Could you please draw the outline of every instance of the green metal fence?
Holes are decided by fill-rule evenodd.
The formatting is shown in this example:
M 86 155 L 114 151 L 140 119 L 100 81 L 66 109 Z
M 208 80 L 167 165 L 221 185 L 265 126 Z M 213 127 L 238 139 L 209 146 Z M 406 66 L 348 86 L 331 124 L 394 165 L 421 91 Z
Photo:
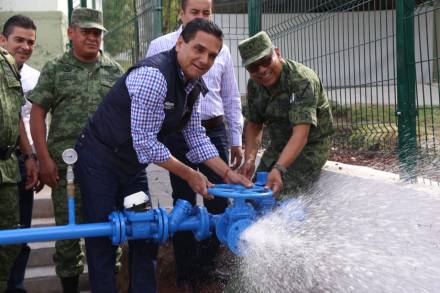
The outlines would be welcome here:
M 103 9 L 104 25 L 108 30 L 104 37 L 104 49 L 109 54 L 125 68 L 127 68 L 134 63 L 144 57 L 150 41 L 162 34 L 162 5 L 161 0 L 103 0 Z
M 417 173 L 422 175 L 426 174 L 430 175 L 440 182 L 440 112 L 439 99 L 440 93 L 439 89 L 440 35 L 440 2 L 438 1 L 428 1 L 417 6 L 416 9 L 409 9 L 406 19 L 414 23 L 414 49 L 415 53 L 414 64 L 416 75 L 415 97 L 415 105 L 417 112 L 415 118 L 417 149 Z M 412 64 L 411 58 L 407 63 Z
M 334 153 L 367 156 L 371 161 L 381 163 L 391 169 L 400 172 L 402 178 L 413 179 L 417 176 L 424 176 L 438 181 L 440 177 L 439 143 L 440 139 L 439 77 L 440 27 L 440 1 L 385 0 L 214 0 L 214 19 L 223 29 L 235 63 L 236 74 L 241 94 L 245 96 L 248 73 L 242 68 L 237 46 L 239 41 L 261 30 L 267 31 L 285 58 L 290 58 L 303 63 L 317 71 L 321 78 L 331 101 L 337 130 L 334 140 Z M 155 36 L 175 29 L 178 25 L 178 0 L 103 0 L 105 26 L 111 30 L 105 35 L 105 50 L 126 66 L 143 57 L 149 42 Z

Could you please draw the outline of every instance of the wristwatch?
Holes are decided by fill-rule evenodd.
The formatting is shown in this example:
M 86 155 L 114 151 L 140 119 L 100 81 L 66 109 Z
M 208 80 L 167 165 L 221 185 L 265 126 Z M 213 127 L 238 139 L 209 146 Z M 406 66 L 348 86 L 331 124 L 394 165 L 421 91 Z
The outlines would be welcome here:
M 31 154 L 22 154 L 21 157 L 23 161 L 23 162 L 29 159 L 33 159 L 35 162 L 36 160 L 37 159 L 35 154 L 33 153 Z
M 273 166 L 273 170 L 274 169 L 278 170 L 281 174 L 282 175 L 283 175 L 287 172 L 287 168 L 277 163 Z

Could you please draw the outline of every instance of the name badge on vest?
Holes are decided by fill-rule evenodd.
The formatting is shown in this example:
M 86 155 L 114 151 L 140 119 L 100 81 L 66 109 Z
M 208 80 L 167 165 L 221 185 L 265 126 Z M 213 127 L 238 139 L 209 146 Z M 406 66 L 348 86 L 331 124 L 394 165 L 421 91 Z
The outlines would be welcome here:
M 174 110 L 174 103 L 170 102 L 165 102 L 164 105 L 164 110 Z

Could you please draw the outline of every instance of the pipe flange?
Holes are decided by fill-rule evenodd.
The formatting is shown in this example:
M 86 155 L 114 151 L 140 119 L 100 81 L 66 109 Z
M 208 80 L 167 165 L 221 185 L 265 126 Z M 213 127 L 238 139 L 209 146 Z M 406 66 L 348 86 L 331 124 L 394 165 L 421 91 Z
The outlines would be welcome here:
M 112 238 L 111 236 L 112 244 L 115 245 L 119 245 L 121 242 L 121 225 L 120 221 L 119 212 L 113 211 L 109 216 L 109 220 L 111 221 L 112 225 Z
M 155 209 L 156 215 L 157 216 L 158 232 L 156 240 L 161 244 L 163 244 L 168 240 L 169 230 L 169 225 L 168 216 L 166 210 L 163 208 L 157 208 L 159 209 Z
M 236 255 L 241 256 L 245 255 L 247 252 L 247 248 L 248 244 L 247 243 L 242 237 L 242 233 L 249 227 L 253 224 L 253 221 L 249 219 L 244 219 L 236 222 L 231 225 L 230 226 L 228 230 L 227 243 L 228 248 Z
M 124 214 L 120 212 L 118 212 L 119 216 L 120 224 L 121 224 L 120 229 L 120 244 L 125 243 L 127 240 L 126 223 L 126 218 Z
M 203 207 L 197 207 L 196 210 L 196 215 L 198 218 L 200 222 L 199 228 L 195 231 L 194 230 L 194 235 L 197 241 L 200 241 L 209 237 L 211 233 L 210 234 L 209 215 L 207 209 Z

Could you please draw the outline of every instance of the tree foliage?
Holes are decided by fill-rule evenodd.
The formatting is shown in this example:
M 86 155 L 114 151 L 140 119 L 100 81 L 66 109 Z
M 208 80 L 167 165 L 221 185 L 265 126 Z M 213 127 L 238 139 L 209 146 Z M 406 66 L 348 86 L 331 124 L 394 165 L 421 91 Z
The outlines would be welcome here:
M 180 1 L 181 0 L 162 0 L 163 8 L 162 12 L 163 24 L 163 30 L 162 30 L 164 34 L 173 31 L 177 29 L 180 24 L 179 21 Z
M 108 31 L 104 37 L 104 43 L 105 51 L 109 53 L 110 55 L 115 56 L 119 54 L 131 54 L 135 44 L 134 39 L 136 21 L 135 20 L 135 0 L 103 0 L 103 11 L 104 25 Z

